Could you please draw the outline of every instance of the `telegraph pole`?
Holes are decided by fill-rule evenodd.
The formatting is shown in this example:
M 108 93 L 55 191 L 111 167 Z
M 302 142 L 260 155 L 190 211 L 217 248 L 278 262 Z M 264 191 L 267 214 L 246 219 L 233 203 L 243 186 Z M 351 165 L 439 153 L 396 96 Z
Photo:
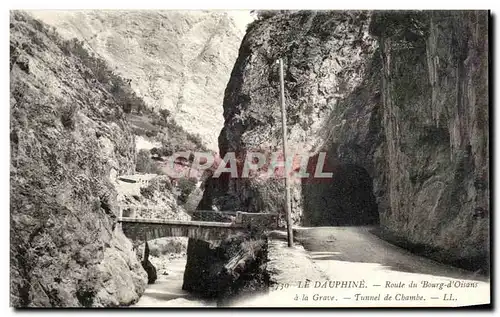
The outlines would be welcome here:
M 287 138 L 286 115 L 285 103 L 284 84 L 283 65 L 283 61 L 281 58 L 277 61 L 280 68 L 280 98 L 282 117 L 282 121 L 283 153 L 285 164 L 285 177 L 286 199 L 285 203 L 286 211 L 287 233 L 288 242 L 288 246 L 291 247 L 293 246 L 293 235 L 291 213 L 291 207 L 289 171 L 287 160 Z

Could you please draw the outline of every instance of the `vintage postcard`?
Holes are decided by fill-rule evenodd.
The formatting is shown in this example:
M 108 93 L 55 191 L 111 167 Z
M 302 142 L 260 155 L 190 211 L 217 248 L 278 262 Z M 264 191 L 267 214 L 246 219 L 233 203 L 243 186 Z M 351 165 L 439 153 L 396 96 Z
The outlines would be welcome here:
M 96 307 L 306 307 L 348 308 L 427 307 L 491 307 L 490 266 L 490 170 L 489 11 L 257 10 L 10 10 L 10 305 L 15 308 Z

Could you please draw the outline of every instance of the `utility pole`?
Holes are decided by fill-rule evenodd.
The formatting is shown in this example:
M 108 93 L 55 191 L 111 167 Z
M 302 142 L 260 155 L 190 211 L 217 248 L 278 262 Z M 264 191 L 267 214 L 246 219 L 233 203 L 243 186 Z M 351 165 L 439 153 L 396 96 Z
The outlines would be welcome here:
M 287 138 L 286 115 L 285 102 L 284 85 L 283 64 L 283 60 L 280 58 L 278 62 L 280 69 L 280 98 L 282 117 L 282 121 L 283 153 L 285 164 L 285 177 L 286 199 L 285 204 L 286 212 L 287 232 L 288 244 L 289 248 L 293 246 L 293 235 L 291 213 L 290 185 L 289 174 L 289 168 L 287 162 Z

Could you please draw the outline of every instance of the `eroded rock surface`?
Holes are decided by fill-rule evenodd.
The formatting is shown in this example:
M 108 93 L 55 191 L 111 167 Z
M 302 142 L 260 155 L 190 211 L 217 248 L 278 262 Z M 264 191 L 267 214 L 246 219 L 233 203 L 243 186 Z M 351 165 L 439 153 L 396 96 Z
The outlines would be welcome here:
M 144 258 L 141 263 L 148 276 L 148 284 L 154 284 L 157 279 L 157 271 L 155 267 L 151 262 L 149 259 L 149 255 L 150 251 L 149 250 L 149 245 L 147 241 L 145 244 L 145 251 Z
M 244 158 L 248 151 L 262 152 L 270 158 L 273 152 L 282 152 L 281 129 L 281 113 L 279 101 L 279 70 L 276 61 L 281 57 L 286 66 L 284 71 L 288 134 L 289 156 L 308 157 L 317 153 L 321 148 L 327 135 L 322 128 L 329 114 L 363 79 L 369 61 L 375 50 L 375 40 L 368 34 L 369 12 L 340 12 L 336 11 L 324 12 L 305 11 L 279 13 L 269 18 L 254 22 L 245 36 L 224 97 L 224 111 L 225 125 L 219 137 L 219 147 L 221 158 L 228 152 L 236 152 L 237 157 Z M 209 208 L 213 205 L 222 210 L 240 210 L 252 212 L 283 212 L 284 178 L 265 177 L 266 172 L 260 170 L 255 177 L 245 179 L 229 177 L 228 173 L 208 184 L 201 207 Z M 294 223 L 300 223 L 302 216 L 300 183 L 300 179 L 293 181 Z
M 272 152 L 281 150 L 278 68 L 274 61 L 281 57 L 285 63 L 285 90 L 290 152 L 315 156 L 319 151 L 326 150 L 329 167 L 343 172 L 338 182 L 333 177 L 331 185 L 319 184 L 315 187 L 300 181 L 294 183 L 292 201 L 294 223 L 301 223 L 313 211 L 325 214 L 320 219 L 336 218 L 340 213 L 348 219 L 357 217 L 355 210 L 378 210 L 378 216 L 372 212 L 362 212 L 358 224 L 379 222 L 383 231 L 405 242 L 405 246 L 432 258 L 469 269 L 487 271 L 488 261 L 489 192 L 488 147 L 488 16 L 486 11 L 450 12 L 283 12 L 257 22 L 249 28 L 240 48 L 240 53 L 225 93 L 224 108 L 225 125 L 219 137 L 220 156 L 232 150 L 241 158 L 249 151 Z M 200 209 L 283 212 L 284 182 L 279 179 L 237 179 L 224 176 L 208 182 Z M 361 190 L 367 194 L 360 197 Z
M 224 95 L 224 127 L 219 137 L 219 151 L 222 158 L 229 152 L 234 152 L 241 163 L 249 151 L 262 152 L 270 158 L 272 152 L 281 152 L 281 116 L 279 100 L 279 82 L 278 67 L 275 62 L 279 58 L 283 58 L 285 65 L 285 94 L 287 102 L 287 115 L 290 152 L 307 157 L 314 154 L 321 148 L 325 134 L 322 130 L 323 122 L 332 109 L 362 81 L 369 59 L 375 50 L 374 39 L 368 35 L 369 14 L 365 12 L 309 12 L 281 12 L 267 19 L 254 22 L 249 28 L 240 48 L 239 55 Z M 284 178 L 266 177 L 267 171 L 260 170 L 251 178 L 231 178 L 228 172 L 217 178 L 210 178 L 207 182 L 203 198 L 198 209 L 240 210 L 247 212 L 273 212 L 282 214 L 284 209 Z M 188 261 L 185 277 L 192 289 L 201 290 L 202 285 L 221 284 L 212 272 L 220 272 L 221 263 L 229 260 L 221 257 L 213 261 L 206 261 L 203 254 L 214 254 L 206 243 L 190 240 L 188 250 Z M 293 181 L 293 219 L 295 223 L 302 223 L 302 203 L 300 178 Z M 265 280 L 255 275 L 256 282 Z
M 67 38 L 76 38 L 84 41 L 91 51 L 105 59 L 121 75 L 131 81 L 132 88 L 143 98 L 148 106 L 155 109 L 168 109 L 175 120 L 188 132 L 199 134 L 204 142 L 214 151 L 217 147 L 217 135 L 223 126 L 222 103 L 224 89 L 227 83 L 238 52 L 238 47 L 244 34 L 244 25 L 239 25 L 241 18 L 251 20 L 251 16 L 245 17 L 244 12 L 239 14 L 240 19 L 236 22 L 233 12 L 213 11 L 110 10 L 52 11 L 32 11 L 36 17 L 53 26 Z
M 230 304 L 239 296 L 268 291 L 269 277 L 264 265 L 268 261 L 267 240 L 253 239 L 244 235 L 238 235 L 219 242 L 209 242 L 193 239 L 189 239 L 187 263 L 184 274 L 183 289 L 207 298 L 217 298 L 219 306 L 225 306 Z
M 378 178 L 378 183 L 382 185 L 384 195 L 379 194 L 383 206 L 380 210 L 382 225 L 397 235 L 407 238 L 413 243 L 426 245 L 436 249 L 427 251 L 431 256 L 465 268 L 488 270 L 489 204 L 488 48 L 488 13 L 484 11 L 439 11 L 409 14 L 403 20 L 391 13 L 378 15 L 372 25 L 372 33 L 379 37 L 382 61 L 382 88 L 383 104 L 382 121 L 384 142 L 381 151 L 374 156 L 376 169 L 384 171 L 383 178 Z
M 135 143 L 121 108 L 107 91 L 101 88 L 90 70 L 84 66 L 76 55 L 63 51 L 59 36 L 42 23 L 21 12 L 12 11 L 10 18 L 10 72 L 11 124 L 10 128 L 11 148 L 10 190 L 11 196 L 10 249 L 11 305 L 17 307 L 52 307 L 109 306 L 128 305 L 138 300 L 146 285 L 146 275 L 132 250 L 132 244 L 116 227 L 116 192 L 110 180 L 112 175 L 129 174 L 134 170 Z

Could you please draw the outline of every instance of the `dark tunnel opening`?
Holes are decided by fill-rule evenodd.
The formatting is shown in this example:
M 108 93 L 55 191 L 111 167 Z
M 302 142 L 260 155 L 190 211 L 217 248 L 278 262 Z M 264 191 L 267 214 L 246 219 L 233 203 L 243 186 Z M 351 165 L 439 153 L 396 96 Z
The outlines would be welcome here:
M 372 179 L 366 169 L 358 165 L 350 164 L 338 164 L 328 170 L 333 174 L 331 178 L 325 179 L 319 179 L 310 178 L 302 180 L 303 216 L 303 226 L 341 226 L 364 225 L 371 225 L 379 223 L 379 217 L 378 208 L 375 197 L 373 193 L 373 184 Z

